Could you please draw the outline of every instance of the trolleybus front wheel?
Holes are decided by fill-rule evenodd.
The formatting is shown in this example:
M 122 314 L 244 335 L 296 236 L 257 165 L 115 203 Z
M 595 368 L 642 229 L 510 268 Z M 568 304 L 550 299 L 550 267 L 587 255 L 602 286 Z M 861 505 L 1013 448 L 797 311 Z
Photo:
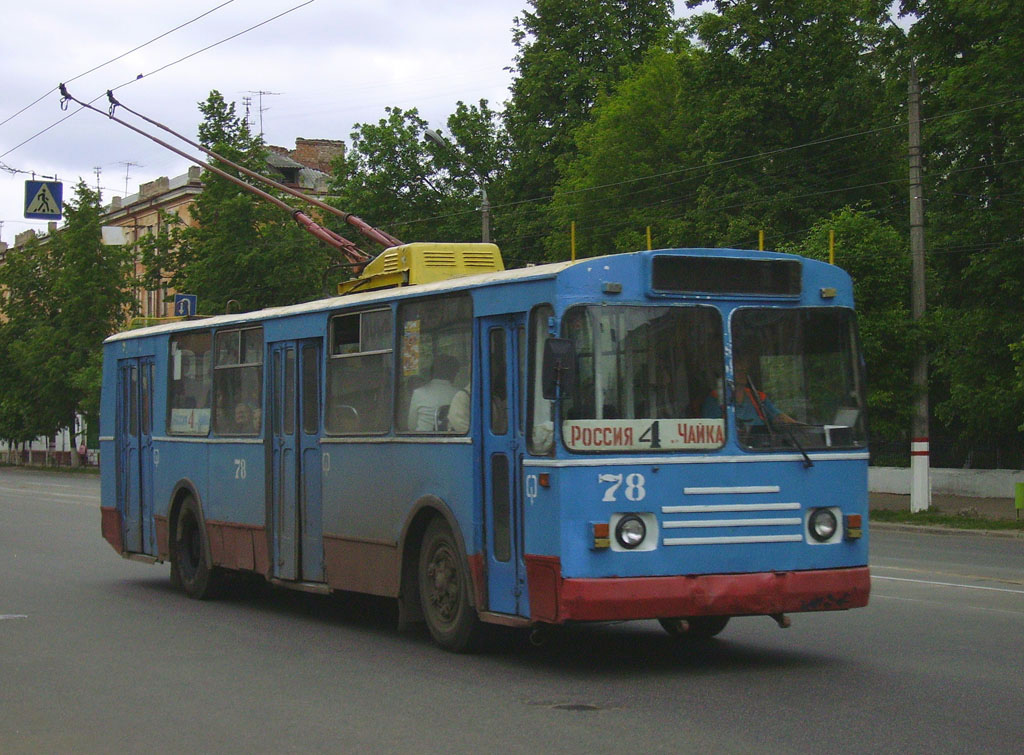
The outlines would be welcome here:
M 729 622 L 730 616 L 697 616 L 686 618 L 662 618 L 658 620 L 665 631 L 674 637 L 694 639 L 694 640 L 709 639 L 719 634 Z
M 456 540 L 446 522 L 438 516 L 429 524 L 425 533 L 420 552 L 418 575 L 419 589 L 423 615 L 433 639 L 445 649 L 460 653 L 473 648 L 481 630 L 479 619 L 470 599 L 470 579 Z
M 195 499 L 190 496 L 183 501 L 177 516 L 173 536 L 171 578 L 173 583 L 180 586 L 189 597 L 201 600 L 212 596 L 217 585 L 217 573 L 209 563 L 206 536 Z

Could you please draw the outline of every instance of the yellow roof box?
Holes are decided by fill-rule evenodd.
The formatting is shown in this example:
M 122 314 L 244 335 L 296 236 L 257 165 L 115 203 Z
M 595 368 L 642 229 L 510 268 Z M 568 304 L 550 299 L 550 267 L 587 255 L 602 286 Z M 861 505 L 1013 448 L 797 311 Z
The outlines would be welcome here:
M 504 267 L 499 248 L 492 243 L 446 243 L 416 242 L 386 249 L 366 266 L 359 277 L 339 284 L 338 289 L 339 294 L 393 287 L 428 283 L 484 273 L 502 271 Z

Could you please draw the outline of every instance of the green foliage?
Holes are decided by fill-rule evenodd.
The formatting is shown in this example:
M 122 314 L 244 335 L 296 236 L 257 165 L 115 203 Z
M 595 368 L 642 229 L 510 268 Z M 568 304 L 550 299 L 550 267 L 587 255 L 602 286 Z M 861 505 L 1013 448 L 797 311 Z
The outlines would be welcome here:
M 1019 168 L 1024 157 L 1024 102 L 1020 95 L 1020 76 L 1024 54 L 1024 8 L 1019 3 L 966 0 L 904 1 L 903 10 L 921 17 L 911 30 L 910 41 L 922 82 L 923 138 L 926 158 L 927 246 L 934 274 L 930 296 L 943 337 L 937 344 L 932 360 L 937 400 L 933 408 L 938 419 L 963 438 L 995 437 L 1005 444 L 1021 438 L 1017 432 L 1024 415 L 1024 282 L 1024 217 L 1019 208 L 1024 190 L 1024 172 Z
M 491 182 L 504 163 L 507 149 L 496 115 L 484 99 L 475 106 L 459 102 L 447 122 L 449 133 L 440 145 L 426 138 L 427 122 L 420 117 L 416 109 L 387 108 L 385 117 L 374 124 L 357 124 L 351 136 L 351 148 L 335 162 L 331 192 L 338 207 L 371 220 L 406 241 L 479 241 L 481 233 L 480 206 L 480 185 L 493 194 Z
M 388 108 L 380 121 L 354 125 L 350 149 L 335 165 L 332 202 L 407 240 L 471 241 L 480 238 L 480 189 L 485 188 L 492 204 L 492 234 L 510 265 L 569 256 L 569 223 L 576 223 L 579 256 L 645 248 L 648 225 L 656 246 L 755 246 L 762 229 L 769 247 L 823 258 L 828 229 L 836 230 L 837 262 L 853 275 L 868 370 L 872 433 L 876 440 L 904 440 L 910 426 L 910 359 L 924 347 L 931 358 L 932 437 L 954 434 L 967 446 L 981 437 L 1003 447 L 1024 447 L 1024 218 L 1019 205 L 1024 192 L 1024 102 L 1019 91 L 1024 47 L 1024 5 L 1003 0 L 903 0 L 899 9 L 915 21 L 906 36 L 891 20 L 885 0 L 687 0 L 699 13 L 678 28 L 670 0 L 531 0 L 512 28 L 515 51 L 510 99 L 502 111 L 460 102 L 446 124 L 445 145 L 424 139 L 427 124 L 415 109 Z M 91 408 L 99 370 L 95 345 L 127 309 L 129 261 L 98 245 L 97 201 L 81 186 L 66 229 L 49 240 L 9 251 L 0 271 L 4 322 L 0 324 L 0 436 L 23 439 L 50 432 L 76 408 Z M 243 309 L 294 302 L 320 295 L 342 258 L 295 226 L 288 214 L 208 171 L 189 228 L 170 215 L 137 247 L 150 289 L 163 284 L 198 296 L 202 313 L 221 312 L 232 299 Z M 929 315 L 914 327 L 908 317 L 906 98 L 908 62 L 913 58 L 922 79 Z M 265 147 L 218 92 L 201 104 L 200 141 L 257 172 L 265 170 Z M 352 231 L 331 218 L 332 228 L 354 238 Z
M 138 249 L 146 267 L 147 284 L 155 287 L 165 272 L 174 290 L 197 295 L 199 314 L 223 313 L 231 302 L 232 311 L 244 311 L 299 302 L 322 296 L 326 271 L 336 253 L 298 227 L 287 212 L 209 170 L 203 173 L 203 190 L 189 210 L 196 225 L 187 226 L 168 217 L 156 238 L 145 240 Z M 199 139 L 207 148 L 256 173 L 266 173 L 266 152 L 260 136 L 251 134 L 245 119 L 236 115 L 234 103 L 227 103 L 216 90 L 199 106 L 204 119 L 199 128 Z M 237 172 L 222 164 L 218 168 L 237 176 Z
M 878 119 L 888 126 L 898 108 L 881 67 L 871 63 L 894 43 L 879 16 L 885 4 L 853 1 L 772 3 L 767 15 L 760 2 L 716 2 L 717 13 L 704 13 L 691 20 L 685 30 L 696 42 L 676 38 L 671 50 L 655 49 L 613 91 L 598 99 L 591 122 L 576 130 L 577 158 L 561 162 L 561 177 L 552 206 L 551 222 L 559 230 L 549 253 L 564 257 L 566 228 L 575 219 L 582 255 L 620 251 L 641 244 L 645 226 L 651 226 L 655 246 L 717 246 L 756 247 L 760 229 L 774 246 L 802 236 L 820 218 L 841 207 L 865 202 L 886 210 L 893 206 L 903 153 L 902 133 L 890 128 L 876 129 Z
M 514 21 L 513 41 L 518 51 L 512 65 L 516 76 L 511 87 L 512 96 L 505 110 L 505 121 L 513 151 L 508 171 L 501 182 L 504 199 L 514 205 L 507 210 L 507 230 L 503 243 L 513 257 L 532 260 L 544 259 L 544 239 L 550 229 L 544 212 L 558 178 L 557 165 L 560 160 L 571 160 L 575 153 L 574 131 L 590 119 L 590 113 L 601 92 L 611 89 L 648 50 L 665 44 L 673 31 L 672 4 L 669 0 L 531 0 L 532 11 L 526 11 Z
M 913 360 L 924 343 L 920 329 L 914 327 L 910 321 L 909 294 L 910 260 L 906 241 L 887 223 L 862 210 L 843 208 L 815 225 L 803 240 L 779 250 L 825 261 L 829 259 L 829 230 L 835 233 L 835 263 L 851 275 L 858 314 L 859 331 L 867 368 L 869 417 L 873 440 L 887 442 L 908 440 L 914 395 L 911 377 Z
M 0 266 L 0 287 L 6 291 L 0 311 L 7 319 L 0 328 L 0 436 L 20 443 L 42 435 L 51 436 L 64 427 L 73 426 L 76 412 L 98 417 L 101 376 L 101 342 L 122 324 L 132 305 L 132 259 L 123 248 L 102 244 L 99 196 L 80 181 L 75 190 L 75 198 L 65 203 L 66 226 L 42 243 L 36 240 L 8 252 L 5 265 Z

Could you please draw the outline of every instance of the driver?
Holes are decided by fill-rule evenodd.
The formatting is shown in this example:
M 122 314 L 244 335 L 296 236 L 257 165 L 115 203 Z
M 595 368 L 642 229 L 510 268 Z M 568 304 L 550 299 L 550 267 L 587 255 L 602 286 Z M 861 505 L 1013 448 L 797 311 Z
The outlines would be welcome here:
M 750 371 L 755 358 L 748 355 L 734 357 L 734 374 L 735 388 L 733 396 L 736 420 L 741 426 L 748 428 L 766 425 L 770 428 L 775 422 L 796 423 L 794 419 L 777 408 L 765 392 L 756 389 Z

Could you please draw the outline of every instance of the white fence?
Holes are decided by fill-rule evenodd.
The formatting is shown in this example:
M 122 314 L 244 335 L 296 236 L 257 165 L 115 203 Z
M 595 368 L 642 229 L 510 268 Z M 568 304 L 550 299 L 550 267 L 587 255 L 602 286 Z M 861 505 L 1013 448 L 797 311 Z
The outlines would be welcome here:
M 952 495 L 985 498 L 1013 498 L 1015 494 L 1015 483 L 1024 483 L 1024 470 L 1009 470 L 949 469 L 931 468 L 929 476 L 932 495 Z M 880 467 L 869 467 L 869 491 L 879 493 L 910 494 L 911 486 L 911 472 L 909 468 Z
M 72 464 L 72 451 L 76 449 L 75 442 L 79 444 L 77 450 L 82 454 L 81 461 L 85 464 L 98 464 L 98 449 L 85 449 L 85 435 L 83 431 L 82 417 L 78 417 L 76 423 L 77 427 L 74 436 L 65 428 L 52 438 L 41 437 L 25 444 L 9 444 L 0 440 L 0 463 L 57 466 L 68 466 Z

